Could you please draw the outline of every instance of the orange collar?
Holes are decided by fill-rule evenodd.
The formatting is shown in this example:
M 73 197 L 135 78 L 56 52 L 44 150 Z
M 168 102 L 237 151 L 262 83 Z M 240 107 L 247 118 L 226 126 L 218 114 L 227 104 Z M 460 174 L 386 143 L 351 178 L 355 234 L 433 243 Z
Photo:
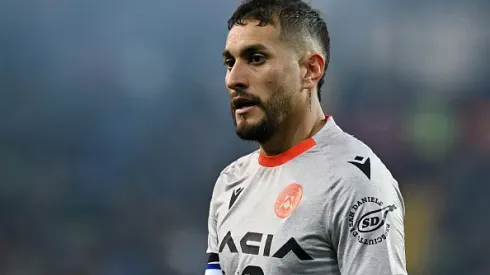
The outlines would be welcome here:
M 291 148 L 285 152 L 281 154 L 273 156 L 269 156 L 265 155 L 261 152 L 260 152 L 258 161 L 261 166 L 272 168 L 273 167 L 279 166 L 295 158 L 308 150 L 316 145 L 315 140 L 311 137 L 305 140 L 304 140 Z M 328 120 L 329 116 L 325 116 L 325 119 Z

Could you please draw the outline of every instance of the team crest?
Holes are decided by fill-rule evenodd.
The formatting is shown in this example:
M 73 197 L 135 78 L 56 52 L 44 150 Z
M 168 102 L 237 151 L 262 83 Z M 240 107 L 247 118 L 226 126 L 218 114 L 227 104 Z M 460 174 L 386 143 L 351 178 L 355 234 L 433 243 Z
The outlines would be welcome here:
M 274 208 L 276 216 L 282 219 L 286 218 L 292 214 L 299 204 L 302 198 L 303 192 L 302 186 L 298 184 L 294 183 L 288 185 L 280 194 L 277 198 L 275 202 L 275 206 Z

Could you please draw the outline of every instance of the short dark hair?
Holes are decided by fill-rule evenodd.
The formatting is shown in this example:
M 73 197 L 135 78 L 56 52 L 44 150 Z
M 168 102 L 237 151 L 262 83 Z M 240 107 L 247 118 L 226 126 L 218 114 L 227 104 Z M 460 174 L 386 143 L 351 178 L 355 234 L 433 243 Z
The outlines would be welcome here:
M 304 40 L 310 37 L 320 44 L 325 56 L 325 71 L 317 86 L 317 92 L 319 100 L 321 100 L 321 88 L 325 81 L 325 76 L 330 58 L 330 39 L 327 25 L 320 12 L 301 0 L 244 0 L 236 10 L 228 21 L 228 30 L 237 25 L 244 25 L 244 21 L 251 20 L 259 20 L 259 26 L 272 25 L 279 23 L 282 38 L 288 41 L 294 42 L 299 41 L 305 43 Z

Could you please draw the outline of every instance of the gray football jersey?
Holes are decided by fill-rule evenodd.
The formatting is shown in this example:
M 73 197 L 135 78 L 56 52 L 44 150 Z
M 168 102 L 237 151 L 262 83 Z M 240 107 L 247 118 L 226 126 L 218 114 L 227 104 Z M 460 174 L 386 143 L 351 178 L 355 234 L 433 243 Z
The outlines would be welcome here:
M 280 156 L 268 157 L 257 151 L 236 160 L 222 171 L 215 185 L 210 205 L 208 228 L 209 232 L 207 252 L 210 256 L 206 274 L 217 274 L 210 271 L 231 275 L 244 274 L 254 275 L 311 274 L 336 275 L 340 274 L 357 275 L 390 275 L 407 274 L 406 267 L 404 239 L 404 203 L 397 182 L 379 158 L 363 143 L 354 137 L 342 131 L 331 117 L 327 117 L 326 125 L 313 137 L 302 142 Z

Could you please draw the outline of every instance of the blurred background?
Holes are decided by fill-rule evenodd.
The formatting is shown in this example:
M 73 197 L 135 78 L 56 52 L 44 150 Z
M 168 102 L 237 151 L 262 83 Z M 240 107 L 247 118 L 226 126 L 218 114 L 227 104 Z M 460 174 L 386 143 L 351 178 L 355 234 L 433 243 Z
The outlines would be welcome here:
M 227 34 L 226 22 L 239 1 L 89 0 L 2 0 L 0 4 L 0 274 L 5 275 L 111 275 L 204 274 L 208 207 L 213 186 L 219 173 L 228 163 L 256 148 L 254 144 L 242 142 L 235 135 L 230 117 L 221 54 Z M 485 173 L 490 169 L 490 4 L 487 0 L 445 1 L 317 1 L 311 3 L 323 12 L 329 25 L 332 43 L 331 59 L 323 101 L 326 112 L 333 115 L 340 126 L 372 147 L 392 171 L 398 180 L 406 202 L 406 235 L 409 274 L 479 275 L 490 274 L 489 176 Z

